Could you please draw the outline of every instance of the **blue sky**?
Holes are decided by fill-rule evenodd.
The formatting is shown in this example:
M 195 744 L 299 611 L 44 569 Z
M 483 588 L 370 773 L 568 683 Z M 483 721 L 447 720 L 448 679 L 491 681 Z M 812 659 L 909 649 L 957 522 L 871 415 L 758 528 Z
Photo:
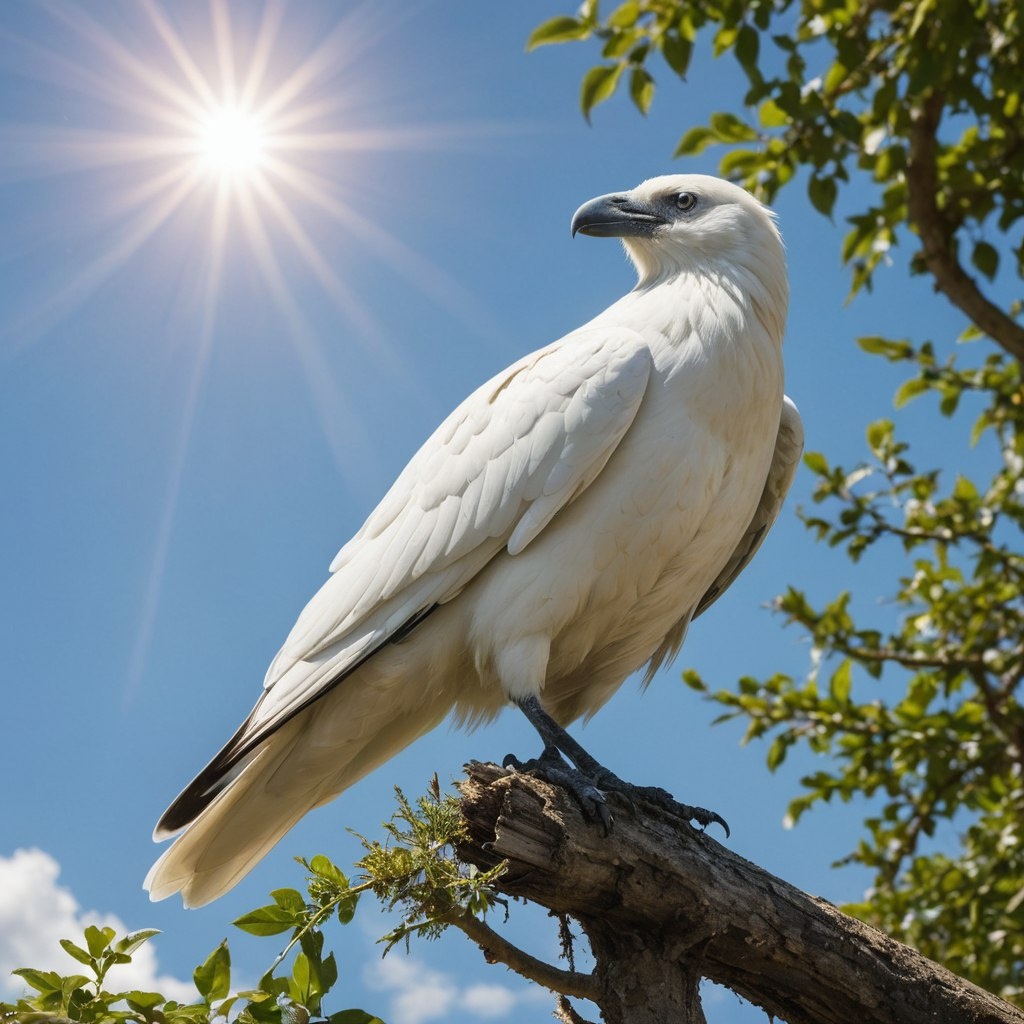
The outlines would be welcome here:
M 256 979 L 277 948 L 234 932 L 228 922 L 302 876 L 291 857 L 326 852 L 344 866 L 359 854 L 347 828 L 374 836 L 392 808 L 392 786 L 419 793 L 432 773 L 451 780 L 465 760 L 533 752 L 533 731 L 513 713 L 473 735 L 441 728 L 294 830 L 236 890 L 207 909 L 185 913 L 174 900 L 151 906 L 140 884 L 157 851 L 149 835 L 162 808 L 229 735 L 256 699 L 266 666 L 332 559 L 427 434 L 477 384 L 519 356 L 579 325 L 632 286 L 632 273 L 615 241 L 569 237 L 569 218 L 583 200 L 676 169 L 714 172 L 717 153 L 673 163 L 676 139 L 713 110 L 739 104 L 743 83 L 733 60 L 698 57 L 685 86 L 663 74 L 651 116 L 642 119 L 622 96 L 596 111 L 589 127 L 577 110 L 578 81 L 595 54 L 582 46 L 523 52 L 530 28 L 564 8 L 542 1 L 494 4 L 296 2 L 285 7 L 260 80 L 262 96 L 291 81 L 280 110 L 307 118 L 300 147 L 281 155 L 292 175 L 268 193 L 231 187 L 219 208 L 215 174 L 198 174 L 186 195 L 197 128 L 165 121 L 177 98 L 202 96 L 157 29 L 161 14 L 218 101 L 228 51 L 239 83 L 251 70 L 266 7 L 258 3 L 21 3 L 0 5 L 0 452 L 4 570 L 0 579 L 6 708 L 0 770 L 8 781 L 0 843 L 0 969 L 42 965 L 43 951 L 89 914 L 162 930 L 148 972 L 181 980 L 227 934 L 241 980 Z M 684 665 L 725 686 L 741 675 L 808 671 L 808 648 L 762 606 L 791 582 L 824 600 L 854 582 L 844 558 L 815 546 L 792 514 L 812 485 L 802 472 L 781 522 L 745 576 L 693 629 L 681 656 L 642 696 L 633 680 L 581 734 L 588 747 L 621 775 L 719 810 L 733 825 L 732 848 L 797 885 L 838 902 L 862 896 L 865 873 L 829 866 L 854 847 L 863 806 L 825 808 L 786 832 L 781 818 L 812 758 L 797 755 L 771 776 L 761 747 L 740 748 L 738 727 L 708 727 L 716 713 L 679 682 Z M 848 281 L 837 257 L 842 228 L 813 213 L 797 187 L 776 204 L 789 253 L 793 297 L 787 344 L 787 388 L 803 412 L 810 448 L 851 463 L 861 456 L 864 424 L 889 413 L 897 375 L 852 344 L 857 334 L 952 338 L 962 323 L 921 281 L 908 279 L 899 250 L 872 297 L 845 306 Z M 369 906 L 335 941 L 344 972 L 336 1006 L 364 1005 L 393 1024 L 546 1018 L 547 1003 L 456 936 L 380 961 L 374 941 L 387 925 Z M 921 408 L 902 417 L 927 454 L 953 462 L 967 457 L 953 434 Z M 510 933 L 540 955 L 554 956 L 556 937 L 543 918 L 515 914 Z M 879 618 L 885 566 L 870 559 L 856 577 L 860 606 Z M 764 1019 L 731 997 L 716 996 L 708 1011 L 721 1024 Z

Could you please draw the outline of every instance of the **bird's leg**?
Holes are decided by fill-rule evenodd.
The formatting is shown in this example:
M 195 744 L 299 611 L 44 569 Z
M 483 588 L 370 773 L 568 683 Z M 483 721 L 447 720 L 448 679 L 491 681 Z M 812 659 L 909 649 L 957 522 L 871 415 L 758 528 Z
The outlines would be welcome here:
M 682 804 L 663 788 L 637 786 L 623 781 L 597 761 L 544 710 L 535 695 L 515 702 L 539 734 L 546 747 L 540 758 L 524 763 L 510 755 L 505 760 L 505 765 L 521 770 L 535 771 L 553 783 L 568 789 L 588 816 L 601 822 L 607 833 L 613 821 L 604 798 L 604 792 L 617 793 L 634 803 L 641 802 L 652 804 L 686 821 L 695 821 L 704 829 L 713 822 L 721 824 L 728 838 L 730 832 L 728 825 L 720 815 L 704 808 Z M 564 755 L 573 765 L 567 764 L 560 755 Z

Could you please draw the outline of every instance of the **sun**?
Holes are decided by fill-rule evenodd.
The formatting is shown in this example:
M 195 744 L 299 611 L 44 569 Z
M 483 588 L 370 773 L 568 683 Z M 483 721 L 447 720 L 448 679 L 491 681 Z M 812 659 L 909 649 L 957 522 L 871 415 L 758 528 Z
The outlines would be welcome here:
M 228 178 L 243 178 L 251 175 L 259 169 L 264 162 L 268 152 L 268 133 L 266 124 L 257 113 L 230 106 L 221 106 L 207 112 L 198 124 L 197 135 L 198 157 L 202 166 L 209 172 Z
M 346 410 L 352 404 L 333 376 L 318 333 L 293 288 L 294 277 L 316 282 L 351 330 L 345 335 L 401 374 L 406 362 L 383 342 L 384 330 L 363 296 L 328 256 L 321 239 L 327 235 L 354 261 L 371 256 L 477 330 L 485 315 L 462 286 L 346 200 L 338 178 L 351 173 L 346 156 L 437 147 L 439 140 L 464 138 L 468 129 L 415 119 L 405 124 L 382 123 L 376 111 L 363 107 L 374 77 L 359 64 L 380 34 L 379 13 L 373 4 L 321 5 L 332 20 L 299 18 L 314 6 L 288 0 L 208 0 L 186 5 L 175 0 L 122 0 L 124 19 L 107 19 L 93 14 L 94 4 L 47 0 L 41 6 L 58 27 L 53 50 L 40 49 L 42 80 L 51 86 L 84 91 L 95 126 L 30 125 L 18 154 L 48 173 L 75 170 L 106 183 L 105 199 L 89 217 L 106 232 L 77 271 L 65 276 L 13 327 L 0 323 L 0 342 L 17 330 L 19 347 L 34 342 L 128 264 L 144 265 L 160 281 L 179 280 L 182 309 L 195 314 L 192 370 L 181 403 L 181 416 L 127 675 L 126 697 L 140 684 L 155 625 L 176 513 L 203 383 L 215 340 L 221 294 L 232 260 L 251 259 L 307 381 L 313 409 L 342 474 L 348 477 L 355 423 Z M 171 273 L 158 262 L 171 247 L 146 244 L 159 237 L 180 246 L 185 227 L 198 232 L 188 243 L 188 272 Z M 208 19 L 188 13 L 206 5 Z M 361 90 L 345 89 L 358 80 Z

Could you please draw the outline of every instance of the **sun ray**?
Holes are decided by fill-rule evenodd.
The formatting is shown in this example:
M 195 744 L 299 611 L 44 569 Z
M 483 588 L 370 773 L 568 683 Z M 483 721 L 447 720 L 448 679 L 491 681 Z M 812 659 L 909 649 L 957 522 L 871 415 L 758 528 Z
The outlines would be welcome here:
M 193 90 L 201 106 L 209 107 L 216 105 L 218 99 L 211 87 L 209 82 L 192 59 L 186 47 L 155 0 L 139 0 L 151 23 L 180 70 Z
M 122 707 L 131 704 L 140 689 L 156 624 L 174 529 L 199 400 L 213 347 L 218 294 L 225 260 L 229 203 L 226 186 L 218 187 L 209 234 L 208 265 L 196 354 L 182 404 L 182 412 L 169 463 L 166 490 L 159 517 L 143 593 L 141 608 L 130 655 L 122 697 Z
M 306 265 L 318 280 L 330 298 L 357 328 L 356 338 L 366 334 L 374 339 L 374 352 L 386 356 L 389 368 L 396 372 L 400 370 L 402 362 L 397 352 L 382 334 L 378 322 L 357 295 L 330 266 L 310 236 L 264 176 L 257 174 L 252 183 L 260 198 L 285 231 Z
M 224 0 L 211 0 L 211 16 L 217 59 L 217 65 L 220 78 L 220 106 L 232 108 L 237 107 L 237 90 L 234 55 L 229 10 Z
M 498 325 L 472 294 L 430 260 L 409 247 L 384 229 L 339 200 L 331 193 L 328 182 L 313 173 L 277 158 L 268 158 L 264 167 L 305 200 L 317 206 L 374 248 L 385 263 L 398 271 L 417 288 L 468 325 L 492 335 L 501 333 Z
M 110 60 L 128 74 L 135 84 L 162 98 L 184 113 L 193 117 L 201 115 L 202 105 L 193 95 L 154 66 L 137 57 L 121 44 L 81 8 L 57 7 L 48 2 L 47 8 L 66 25 L 104 53 Z
M 168 469 L 167 488 L 163 499 L 143 595 L 139 620 L 130 654 L 125 686 L 122 695 L 122 706 L 130 705 L 140 687 L 156 623 L 173 533 L 201 389 L 213 343 L 213 323 L 205 323 L 200 331 L 198 348 L 182 406 L 182 413 Z
M 292 106 L 309 90 L 318 79 L 352 64 L 356 53 L 370 45 L 375 35 L 383 35 L 393 27 L 393 20 L 372 14 L 365 5 L 349 10 L 316 48 L 264 99 L 259 108 L 260 115 L 271 120 L 281 111 Z
M 242 223 L 249 238 L 250 246 L 272 298 L 288 325 L 288 335 L 303 371 L 320 428 L 339 473 L 353 492 L 364 498 L 371 496 L 376 489 L 372 485 L 376 446 L 363 425 L 350 411 L 352 405 L 338 385 L 335 374 L 320 350 L 315 334 L 291 294 L 249 188 L 239 190 L 238 198 Z
M 46 302 L 26 315 L 7 324 L 0 331 L 0 337 L 10 338 L 9 354 L 15 354 L 23 350 L 66 315 L 68 311 L 84 301 L 118 270 L 148 241 L 185 201 L 197 186 L 199 176 L 193 171 L 177 169 L 177 187 L 168 186 L 162 199 L 148 201 L 129 225 L 122 226 L 119 239 L 87 264 L 85 268 L 48 298 Z
M 123 133 L 105 133 L 67 129 L 58 135 L 35 126 L 20 126 L 5 131 L 5 142 L 9 148 L 4 154 L 0 179 L 8 181 L 64 176 L 81 172 L 179 158 L 189 153 L 186 141 L 157 135 L 147 136 Z
M 254 46 L 249 58 L 248 72 L 239 97 L 239 105 L 244 109 L 254 109 L 258 95 L 267 75 L 272 50 L 279 33 L 285 10 L 284 5 L 278 2 L 270 2 L 265 6 Z
M 467 122 L 456 125 L 437 123 L 421 123 L 414 125 L 390 125 L 385 128 L 350 128 L 328 131 L 288 132 L 275 121 L 275 146 L 278 150 L 310 153 L 321 152 L 415 150 L 426 151 L 433 149 L 450 150 L 455 143 L 478 145 L 481 137 L 508 134 L 504 127 L 500 129 L 481 123 L 477 125 Z
M 118 194 L 109 201 L 105 213 L 112 221 L 119 217 L 130 217 L 134 212 L 144 216 L 147 210 L 155 214 L 162 204 L 169 201 L 174 202 L 167 210 L 166 215 L 152 224 L 154 232 L 198 186 L 198 174 L 186 165 L 177 164 L 154 177 Z M 175 198 L 175 189 L 180 183 L 185 190 L 180 199 Z
M 128 90 L 115 79 L 96 71 L 80 60 L 72 60 L 59 53 L 4 30 L 0 29 L 0 41 L 7 51 L 21 54 L 24 58 L 20 72 L 26 76 L 41 82 L 61 81 L 68 87 L 97 99 L 115 108 L 134 114 L 153 123 L 186 133 L 193 122 L 187 115 L 157 98 L 142 95 L 136 90 Z M 43 130 L 52 135 L 55 129 L 48 126 Z M 5 135 L 12 130 L 11 126 L 5 126 Z

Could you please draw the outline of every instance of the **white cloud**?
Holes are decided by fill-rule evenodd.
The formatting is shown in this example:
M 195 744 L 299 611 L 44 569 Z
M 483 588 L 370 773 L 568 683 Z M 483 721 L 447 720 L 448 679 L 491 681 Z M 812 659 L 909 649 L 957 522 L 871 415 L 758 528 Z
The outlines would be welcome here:
M 461 995 L 460 1005 L 468 1011 L 480 1017 L 493 1018 L 503 1016 L 510 1012 L 518 1002 L 522 1001 L 522 995 L 505 986 L 496 984 L 477 984 L 468 987 Z
M 112 926 L 121 937 L 130 930 L 116 915 L 83 910 L 70 890 L 58 884 L 60 866 L 52 856 L 40 849 L 18 849 L 9 857 L 0 857 L 0 996 L 17 997 L 25 988 L 20 978 L 9 973 L 15 968 L 28 967 L 65 973 L 85 973 L 85 969 L 59 947 L 59 939 L 68 938 L 83 946 L 82 932 L 87 925 Z M 167 997 L 187 1002 L 196 1000 L 197 994 L 192 983 L 159 973 L 154 945 L 151 940 L 136 951 L 130 964 L 114 966 L 107 976 L 107 988 L 113 991 L 135 989 L 161 992 Z
M 421 1024 L 440 1019 L 451 1019 L 459 1009 L 478 1018 L 496 1019 L 507 1015 L 519 1005 L 553 999 L 547 991 L 536 986 L 521 985 L 514 988 L 500 984 L 481 984 L 461 985 L 453 975 L 429 968 L 408 958 L 393 954 L 365 968 L 364 978 L 368 986 L 379 991 L 391 993 L 390 1011 L 386 1018 L 393 1024 Z

